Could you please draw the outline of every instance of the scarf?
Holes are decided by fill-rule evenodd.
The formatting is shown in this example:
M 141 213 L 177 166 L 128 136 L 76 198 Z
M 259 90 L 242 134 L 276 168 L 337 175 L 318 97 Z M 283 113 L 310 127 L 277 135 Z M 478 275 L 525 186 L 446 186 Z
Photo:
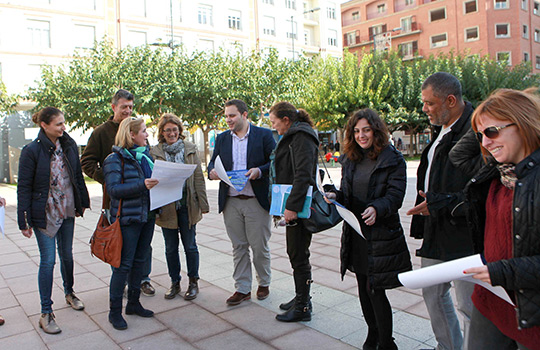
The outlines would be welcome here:
M 149 178 L 151 177 L 154 164 L 153 160 L 150 155 L 146 146 L 140 146 L 134 145 L 134 148 L 127 150 L 140 164 L 144 174 L 145 178 Z
M 73 189 L 64 159 L 64 153 L 59 140 L 56 140 L 56 148 L 51 156 L 49 190 L 46 207 L 46 219 L 47 223 L 45 229 L 40 229 L 43 233 L 52 238 L 56 235 L 63 222 L 66 218 L 75 216 L 75 209 Z
M 179 139 L 178 141 L 170 145 L 166 144 L 164 144 L 163 149 L 165 152 L 166 160 L 170 162 L 185 164 L 184 154 L 185 156 L 185 145 L 182 139 Z
M 514 190 L 515 184 L 516 180 L 517 182 L 517 177 L 515 173 L 515 164 L 507 163 L 509 164 L 499 164 L 497 165 L 497 169 L 499 170 L 501 177 L 500 179 L 502 184 L 509 189 Z

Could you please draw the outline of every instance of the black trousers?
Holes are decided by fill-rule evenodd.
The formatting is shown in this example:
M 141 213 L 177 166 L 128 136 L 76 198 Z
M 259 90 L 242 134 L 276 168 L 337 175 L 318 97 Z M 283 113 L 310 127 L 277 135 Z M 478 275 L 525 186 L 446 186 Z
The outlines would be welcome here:
M 309 248 L 311 243 L 312 235 L 303 228 L 302 220 L 297 220 L 297 226 L 286 226 L 286 236 L 287 252 L 294 275 L 309 275 L 309 279 L 311 276 L 311 266 L 309 260 L 310 255 Z
M 361 307 L 367 324 L 369 329 L 369 333 L 373 334 L 374 332 L 378 335 L 379 343 L 381 348 L 390 347 L 393 345 L 393 331 L 392 310 L 384 289 L 378 289 L 371 291 L 368 284 L 368 276 L 360 273 L 356 273 L 356 276 L 358 284 L 358 290 Z

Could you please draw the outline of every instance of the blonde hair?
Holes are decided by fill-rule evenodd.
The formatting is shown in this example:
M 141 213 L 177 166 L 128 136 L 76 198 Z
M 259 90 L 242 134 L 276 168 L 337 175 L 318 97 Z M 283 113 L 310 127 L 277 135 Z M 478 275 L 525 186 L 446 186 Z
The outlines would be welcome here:
M 158 124 L 158 142 L 161 143 L 166 143 L 165 137 L 163 135 L 164 128 L 167 123 L 171 123 L 177 125 L 179 130 L 179 139 L 185 139 L 185 136 L 183 134 L 183 127 L 182 122 L 179 117 L 171 113 L 166 113 L 162 115 Z
M 530 88 L 523 91 L 508 89 L 499 89 L 494 92 L 483 102 L 476 108 L 472 116 L 471 121 L 472 127 L 475 132 L 479 132 L 477 125 L 482 114 L 486 114 L 495 119 L 502 121 L 507 121 L 516 124 L 520 136 L 524 143 L 525 154 L 528 156 L 540 147 L 540 98 L 536 92 L 536 88 Z M 486 157 L 490 153 L 483 147 L 481 147 L 482 154 Z
M 131 133 L 138 134 L 141 129 L 144 122 L 143 118 L 129 117 L 121 122 L 117 133 L 115 139 L 115 145 L 119 147 L 128 149 L 132 147 L 134 143 L 131 136 Z

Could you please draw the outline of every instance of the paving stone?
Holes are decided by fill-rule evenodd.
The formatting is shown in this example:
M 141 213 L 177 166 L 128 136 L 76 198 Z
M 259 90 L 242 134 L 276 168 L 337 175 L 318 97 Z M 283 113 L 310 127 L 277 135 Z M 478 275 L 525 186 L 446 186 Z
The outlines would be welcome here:
M 29 262 L 30 260 L 28 256 L 24 253 L 20 251 L 15 252 L 11 253 L 5 252 L 2 248 L 2 255 L 0 261 L 0 266 L 4 266 L 9 265 L 25 262 Z
M 275 348 L 258 339 L 239 329 L 233 329 L 202 340 L 194 344 L 199 348 L 205 350 L 212 350 L 216 349 L 225 350 L 254 349 L 261 350 L 270 350 Z
M 20 349 L 45 350 L 48 348 L 39 336 L 35 331 L 20 333 L 7 337 L 1 338 L 3 331 L 3 327 L 6 327 L 7 323 L 2 327 L 2 331 L 0 331 L 0 349 Z
M 215 286 L 216 285 L 210 285 L 212 286 L 205 287 L 196 298 L 191 302 L 202 308 L 214 314 L 218 314 L 231 309 L 231 306 L 227 305 L 226 301 L 232 294 L 232 292 L 223 289 Z M 244 302 L 235 307 L 241 307 L 251 302 Z
M 15 335 L 20 334 L 34 330 L 30 321 L 25 313 L 21 307 L 15 307 L 7 309 L 3 309 L 1 313 L 5 320 L 5 324 L 0 328 L 0 339 L 9 337 Z
M 420 318 L 402 311 L 397 311 L 399 312 L 394 313 L 394 332 L 417 340 L 423 343 L 433 337 L 433 333 L 431 327 L 430 320 Z
M 309 328 L 305 328 L 288 334 L 271 341 L 270 344 L 279 349 L 311 350 L 316 349 L 349 350 L 355 349 L 355 348 L 339 340 L 337 340 L 331 337 Z
M 288 323 L 280 322 L 275 319 L 276 313 L 267 310 L 256 304 L 252 304 L 242 308 L 238 308 L 218 314 L 220 317 L 237 326 L 237 327 L 259 339 L 267 341 L 277 338 L 290 332 L 303 327 L 301 323 Z
M 186 350 L 193 350 L 197 349 L 184 340 L 178 335 L 171 331 L 167 331 L 152 334 L 130 341 L 121 344 L 123 349 L 136 350 L 156 349 L 163 350 L 175 350 L 179 349 Z
M 331 309 L 327 309 L 318 312 L 313 315 L 312 319 L 309 323 L 309 327 L 333 337 L 333 338 L 340 339 L 355 332 L 365 324 L 364 321 L 356 317 L 352 317 L 343 313 Z
M 19 306 L 19 304 L 17 300 L 9 288 L 5 287 L 7 288 L 1 288 L 0 291 L 0 298 L 1 302 L 0 306 L 0 310 L 6 308 L 10 308 L 15 306 Z
M 83 311 L 77 311 L 70 308 L 66 308 L 61 310 L 55 309 L 54 310 L 56 324 L 61 328 L 62 332 L 58 334 L 47 334 L 39 328 L 39 320 L 41 316 L 40 314 L 36 315 L 30 317 L 32 324 L 45 343 L 48 345 L 87 333 L 99 330 L 98 325 Z
M 93 350 L 97 348 L 110 350 L 117 349 L 121 349 L 104 331 L 99 330 L 84 334 L 83 334 L 65 339 L 51 344 L 47 347 L 51 350 L 71 350 L 75 349 L 80 350 Z
M 389 301 L 393 308 L 396 308 L 401 310 L 405 310 L 411 307 L 416 305 L 421 302 L 423 303 L 423 298 L 416 294 L 410 293 L 406 291 L 398 289 L 392 289 L 386 291 Z
M 85 312 L 89 315 L 94 315 L 99 314 L 104 312 L 108 312 L 109 308 L 109 287 L 108 286 L 101 288 L 88 291 L 77 292 L 77 296 L 84 302 L 85 306 Z
M 204 339 L 234 328 L 233 325 L 223 320 L 219 317 L 203 309 L 196 305 L 188 305 L 178 312 L 178 310 L 174 310 L 156 315 L 159 320 L 170 329 L 179 334 L 191 343 Z
M 35 274 L 37 271 L 38 265 L 31 261 L 27 261 L 23 262 L 0 267 L 0 273 L 3 277 L 3 278 L 7 279 L 24 276 Z
M 123 315 L 128 325 L 128 329 L 124 330 L 115 330 L 108 320 L 108 311 L 103 313 L 91 316 L 95 323 L 99 325 L 102 330 L 117 344 L 119 344 L 166 330 L 167 327 L 155 317 L 145 318 L 134 315 Z
M 325 286 L 318 285 L 314 282 L 312 289 L 312 295 L 313 301 L 323 305 L 327 307 L 332 307 L 343 303 L 347 301 L 355 299 L 355 297 L 343 292 L 329 288 Z

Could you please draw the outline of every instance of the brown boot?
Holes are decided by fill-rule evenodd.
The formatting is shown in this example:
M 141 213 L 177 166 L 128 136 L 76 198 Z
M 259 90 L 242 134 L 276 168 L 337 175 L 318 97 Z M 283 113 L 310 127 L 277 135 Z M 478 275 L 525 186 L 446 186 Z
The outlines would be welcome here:
M 198 277 L 189 277 L 189 284 L 188 289 L 185 294 L 184 297 L 185 300 L 192 300 L 196 298 L 199 291 L 198 286 Z

